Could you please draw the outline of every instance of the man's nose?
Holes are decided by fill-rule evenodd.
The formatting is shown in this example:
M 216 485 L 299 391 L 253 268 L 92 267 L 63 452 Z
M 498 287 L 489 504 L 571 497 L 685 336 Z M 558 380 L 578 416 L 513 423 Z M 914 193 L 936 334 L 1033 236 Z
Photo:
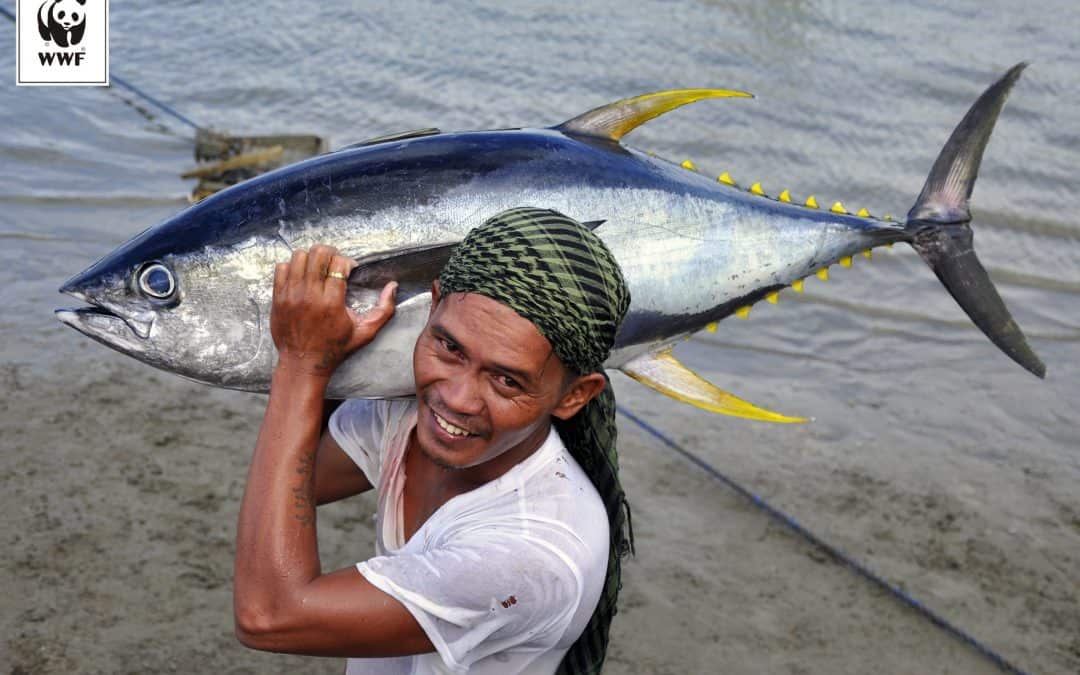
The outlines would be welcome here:
M 458 376 L 448 379 L 444 384 L 442 395 L 443 402 L 451 411 L 464 415 L 479 415 L 483 410 L 483 402 L 476 376 L 472 374 L 459 374 Z

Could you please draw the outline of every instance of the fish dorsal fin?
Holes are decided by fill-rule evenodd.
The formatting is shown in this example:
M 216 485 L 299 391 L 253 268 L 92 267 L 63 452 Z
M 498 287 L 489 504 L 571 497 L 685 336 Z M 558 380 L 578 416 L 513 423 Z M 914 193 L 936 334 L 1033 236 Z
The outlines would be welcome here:
M 385 284 L 391 281 L 398 282 L 397 302 L 400 303 L 414 296 L 430 291 L 432 282 L 439 276 L 459 242 L 436 244 L 407 247 L 366 255 L 356 259 L 358 266 L 351 272 L 348 282 L 350 297 L 377 298 L 379 292 Z
M 397 132 L 354 143 L 341 147 L 337 151 L 345 150 L 374 145 L 383 143 L 435 135 L 441 133 L 440 129 L 432 127 L 422 129 Z
M 717 89 L 685 89 L 656 92 L 624 99 L 596 108 L 563 123 L 554 128 L 565 133 L 598 137 L 617 141 L 638 126 L 652 119 L 681 106 L 701 100 L 711 98 L 735 97 L 752 98 L 751 94 L 735 90 Z
M 675 399 L 709 411 L 749 419 L 779 423 L 806 422 L 806 418 L 790 417 L 763 409 L 721 390 L 705 380 L 678 361 L 671 353 L 670 348 L 642 356 L 619 368 L 635 380 Z

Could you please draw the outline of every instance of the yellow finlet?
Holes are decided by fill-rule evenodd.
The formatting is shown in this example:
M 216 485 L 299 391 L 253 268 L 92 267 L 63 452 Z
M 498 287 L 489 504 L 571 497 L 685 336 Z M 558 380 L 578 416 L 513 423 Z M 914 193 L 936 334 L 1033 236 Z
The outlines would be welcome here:
M 867 249 L 862 252 L 862 254 L 865 258 L 870 259 L 872 258 L 872 253 L 871 249 Z
M 718 182 L 733 186 L 737 185 L 730 175 L 726 170 L 717 178 Z
M 648 149 L 647 154 L 652 157 L 656 157 L 657 155 L 655 151 L 653 150 L 649 150 Z
M 816 272 L 816 276 L 823 281 L 827 281 L 829 278 L 828 269 L 827 267 L 823 267 Z
M 766 300 L 771 304 L 778 304 L 779 300 L 779 293 L 777 290 L 766 295 Z
M 696 172 L 698 170 L 694 164 L 690 159 L 685 159 L 681 164 L 682 167 Z
M 791 203 L 791 198 L 789 190 L 785 189 L 784 191 L 780 193 L 779 198 L 778 196 L 779 201 L 786 203 Z
M 565 133 L 593 136 L 618 141 L 625 135 L 640 125 L 665 113 L 684 105 L 705 99 L 733 97 L 738 98 L 752 98 L 752 95 L 741 91 L 718 89 L 687 89 L 656 92 L 620 100 L 591 110 L 561 124 L 554 128 Z
M 887 221 L 892 221 L 892 219 L 891 215 L 887 214 L 884 216 L 884 220 Z
M 856 215 L 860 216 L 861 217 L 870 217 L 871 215 L 869 211 L 864 207 L 858 211 Z
M 839 261 L 842 266 L 846 268 L 851 268 L 853 263 L 852 256 L 844 256 Z
M 755 182 L 750 188 L 750 192 L 756 195 L 762 196 L 766 195 L 761 185 L 760 182 Z
M 800 279 L 793 282 L 791 286 L 796 292 L 801 293 L 804 291 L 804 280 Z
M 811 208 L 817 209 L 819 206 L 814 196 L 810 195 L 805 202 L 805 206 Z
M 718 322 L 712 322 L 706 325 L 706 330 L 711 333 L 716 333 L 718 329 Z
M 885 244 L 885 247 L 890 249 L 893 248 L 893 243 L 891 242 Z
M 682 364 L 668 350 L 644 355 L 619 368 L 626 374 L 649 387 L 677 400 L 711 412 L 749 419 L 778 423 L 790 423 L 807 422 L 806 418 L 787 416 L 761 408 L 721 390 L 705 380 Z
M 836 201 L 830 209 L 831 212 L 841 214 L 847 214 L 848 212 L 840 201 Z
M 749 306 L 743 306 L 735 310 L 735 315 L 739 318 L 744 319 L 748 319 L 751 307 Z

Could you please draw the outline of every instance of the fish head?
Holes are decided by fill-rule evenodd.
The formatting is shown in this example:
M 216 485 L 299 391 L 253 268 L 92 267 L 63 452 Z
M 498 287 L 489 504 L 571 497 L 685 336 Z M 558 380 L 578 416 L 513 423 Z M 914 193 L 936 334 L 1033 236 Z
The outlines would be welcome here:
M 149 364 L 194 380 L 242 389 L 252 388 L 268 370 L 262 362 L 273 362 L 272 345 L 265 344 L 267 313 L 271 298 L 274 261 L 282 256 L 272 245 L 257 239 L 231 243 L 192 241 L 189 217 L 182 215 L 144 232 L 64 283 L 59 291 L 87 303 L 86 307 L 56 310 L 58 320 L 104 345 Z

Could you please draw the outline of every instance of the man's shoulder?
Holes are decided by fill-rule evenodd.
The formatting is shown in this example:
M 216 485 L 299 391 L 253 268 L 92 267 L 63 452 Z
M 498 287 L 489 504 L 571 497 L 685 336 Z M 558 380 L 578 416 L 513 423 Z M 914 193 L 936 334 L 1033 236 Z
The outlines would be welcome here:
M 331 416 L 328 423 L 328 433 L 341 448 L 361 469 L 374 487 L 378 485 L 385 450 L 388 444 L 392 444 L 393 439 L 401 437 L 405 426 L 415 417 L 416 404 L 414 399 L 377 400 L 373 399 L 349 399 L 340 405 Z
M 338 409 L 354 415 L 373 415 L 381 419 L 386 419 L 393 416 L 400 416 L 409 412 L 416 408 L 417 403 L 415 398 L 382 399 L 371 399 L 361 398 L 347 399 L 342 402 Z
M 349 428 L 379 431 L 396 426 L 407 420 L 416 409 L 416 402 L 414 398 L 405 399 L 347 399 L 333 412 L 331 430 L 335 427 L 345 429 Z

